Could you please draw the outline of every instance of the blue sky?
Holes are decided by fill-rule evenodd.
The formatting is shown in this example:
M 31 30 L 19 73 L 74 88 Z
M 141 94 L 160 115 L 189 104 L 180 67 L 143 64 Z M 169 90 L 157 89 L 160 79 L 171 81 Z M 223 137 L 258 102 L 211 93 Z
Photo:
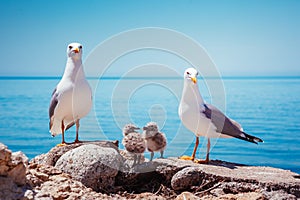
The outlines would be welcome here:
M 1 62 L 0 67 L 0 76 L 60 76 L 63 72 L 66 59 L 66 47 L 69 42 L 80 41 L 84 46 L 84 57 L 101 42 L 114 35 L 127 30 L 145 27 L 161 27 L 175 30 L 192 38 L 204 47 L 216 65 L 222 75 L 227 76 L 243 75 L 264 76 L 285 76 L 289 75 L 300 76 L 300 1 L 275 1 L 267 0 L 235 1 L 231 0 L 225 1 L 168 0 L 160 1 L 156 0 L 152 1 L 141 0 L 121 1 L 112 0 L 108 1 L 81 1 L 75 0 L 71 1 L 21 0 L 0 1 L 0 7 L 1 44 L 0 53 Z

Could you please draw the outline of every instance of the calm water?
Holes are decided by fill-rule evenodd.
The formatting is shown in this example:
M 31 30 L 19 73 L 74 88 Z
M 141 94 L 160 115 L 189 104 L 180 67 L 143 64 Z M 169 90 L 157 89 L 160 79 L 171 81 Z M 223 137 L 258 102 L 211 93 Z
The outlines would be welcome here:
M 227 78 L 223 80 L 226 97 L 226 109 L 222 108 L 230 117 L 241 123 L 246 132 L 262 138 L 265 142 L 257 145 L 236 139 L 221 139 L 213 141 L 213 148 L 211 152 L 211 159 L 217 159 L 253 165 L 278 167 L 291 170 L 300 173 L 300 78 Z M 168 147 L 165 153 L 166 156 L 179 156 L 185 154 L 190 155 L 193 149 L 194 135 L 181 125 L 177 113 L 179 99 L 181 95 L 182 85 L 182 79 L 168 79 L 166 83 L 161 79 L 129 79 L 125 80 L 115 79 L 104 79 L 99 81 L 95 79 L 89 80 L 94 89 L 94 107 L 88 116 L 81 120 L 80 135 L 80 140 L 99 140 L 103 139 L 116 140 L 122 140 L 121 128 L 125 123 L 132 122 L 141 127 L 151 120 L 156 121 L 168 137 Z M 60 79 L 34 78 L 0 78 L 0 141 L 14 151 L 22 151 L 30 158 L 46 152 L 61 141 L 61 135 L 52 138 L 48 130 L 48 108 L 51 92 Z M 212 98 L 203 81 L 199 81 L 199 87 L 206 101 L 210 102 Z M 206 141 L 201 138 L 197 156 L 204 158 L 206 147 Z M 74 127 L 66 132 L 66 141 L 71 142 L 75 139 Z M 145 153 L 148 158 L 150 153 Z

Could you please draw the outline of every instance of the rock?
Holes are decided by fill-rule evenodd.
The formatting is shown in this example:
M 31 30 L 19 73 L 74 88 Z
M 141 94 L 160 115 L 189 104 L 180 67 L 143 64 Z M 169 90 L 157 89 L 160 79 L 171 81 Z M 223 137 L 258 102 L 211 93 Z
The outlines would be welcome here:
M 156 167 L 158 166 L 153 162 L 149 162 L 149 160 L 144 157 L 144 155 L 141 156 L 141 164 L 139 164 L 133 165 L 134 159 L 134 154 L 128 152 L 128 151 L 124 150 L 120 150 L 120 154 L 123 158 L 123 162 L 116 177 L 116 185 L 119 186 L 124 186 L 124 188 L 128 188 L 132 186 L 133 185 L 137 185 L 145 180 L 151 178 L 155 172 Z
M 21 152 L 17 152 L 13 153 L 4 145 L 0 143 L 0 199 L 19 199 L 24 196 L 24 191 L 26 180 L 26 167 L 28 163 L 28 158 Z
M 186 199 L 191 200 L 197 200 L 201 199 L 193 194 L 194 193 L 188 192 L 182 192 L 181 194 L 177 196 L 175 200 L 188 200 Z
M 174 190 L 183 190 L 190 189 L 192 186 L 201 185 L 206 177 L 201 168 L 197 167 L 188 167 L 178 172 L 173 176 L 171 181 L 171 185 Z
M 150 162 L 137 165 L 132 168 L 128 171 L 124 171 L 124 170 L 118 172 L 118 173 L 115 180 L 115 186 L 120 186 L 122 190 L 126 190 L 125 191 L 138 193 L 142 192 L 146 192 L 149 190 L 146 188 L 153 188 L 153 190 L 158 186 L 160 182 L 156 181 L 157 179 L 158 181 L 159 177 L 155 171 L 155 166 L 153 163 Z M 152 181 L 155 180 L 154 182 Z
M 28 167 L 26 176 L 27 182 L 27 184 L 31 186 L 33 188 L 37 186 L 40 186 L 43 182 L 48 181 L 50 176 L 53 175 L 63 174 L 61 173 L 63 172 L 51 166 L 46 165 L 30 164 Z
M 164 184 L 165 188 L 171 187 L 174 191 L 182 191 L 187 190 L 193 193 L 198 197 L 212 199 L 217 199 L 223 195 L 225 200 L 228 197 L 235 199 L 248 199 L 249 195 L 252 194 L 261 199 L 270 199 L 269 191 L 282 197 L 285 195 L 289 198 L 299 198 L 300 186 L 300 182 L 299 175 L 290 171 L 267 167 L 258 167 L 248 166 L 216 160 L 207 165 L 196 164 L 190 161 L 183 161 L 176 158 L 170 158 L 166 159 L 156 159 L 152 162 L 147 162 L 130 169 L 127 173 L 123 171 L 118 173 L 116 180 L 117 185 L 130 192 L 142 192 L 149 191 L 150 187 L 152 191 L 159 191 L 159 187 Z M 160 191 L 162 193 L 172 194 L 168 188 L 166 191 Z M 180 198 L 184 198 L 184 193 Z
M 31 182 L 31 190 L 26 190 L 24 196 L 24 200 L 27 199 L 79 199 L 115 199 L 109 195 L 98 193 L 89 188 L 85 186 L 80 182 L 73 179 L 70 175 L 66 174 L 52 166 L 44 165 L 40 165 L 32 163 L 28 166 L 27 175 L 27 179 L 28 183 Z M 118 195 L 113 195 L 118 199 L 123 199 Z M 35 181 L 31 180 L 35 179 Z
M 6 176 L 9 170 L 9 163 L 11 163 L 11 156 L 12 152 L 6 148 L 8 147 L 4 145 L 5 144 L 0 143 L 0 176 Z
M 18 165 L 19 163 L 23 163 L 26 167 L 28 164 L 29 159 L 28 158 L 23 152 L 19 151 L 17 152 L 13 152 L 11 155 L 11 159 L 13 164 Z
M 34 198 L 34 192 L 31 190 L 26 190 L 24 194 L 24 196 L 23 200 L 33 200 Z
M 138 193 L 147 191 L 151 188 L 152 191 L 159 190 L 161 184 L 165 184 L 169 187 L 171 180 L 172 176 L 177 172 L 187 166 L 191 165 L 185 161 L 182 162 L 176 158 L 172 159 L 163 159 L 159 158 L 149 162 L 148 159 L 145 159 L 146 162 L 139 164 L 135 166 L 130 165 L 126 165 L 127 162 L 125 161 L 118 174 L 115 182 L 116 186 L 121 186 L 125 190 L 129 192 L 133 192 Z M 128 159 L 125 156 L 124 159 Z
M 266 198 L 266 196 L 265 195 L 258 192 L 250 192 L 248 193 L 231 194 L 227 194 L 216 197 L 214 196 L 210 196 L 204 199 L 214 199 L 231 200 L 265 200 L 270 198 Z
M 294 200 L 298 199 L 293 195 L 289 194 L 287 194 L 286 191 L 280 190 L 278 191 L 264 192 L 260 195 L 263 195 L 265 199 L 276 200 Z
M 11 169 L 8 173 L 8 177 L 9 177 L 18 185 L 24 185 L 25 183 L 26 172 L 26 168 L 24 164 L 22 163 L 17 164 L 19 165 L 13 166 L 15 167 Z
M 0 176 L 7 177 L 11 179 L 12 179 L 12 181 L 18 185 L 25 185 L 26 167 L 28 163 L 28 158 L 21 152 L 17 152 L 13 153 L 4 145 L 0 143 Z
M 268 167 L 262 167 L 248 166 L 216 160 L 212 160 L 208 165 L 196 164 L 190 161 L 183 161 L 176 158 L 156 159 L 150 162 L 147 161 L 134 167 L 123 161 L 131 158 L 122 157 L 116 148 L 102 147 L 99 142 L 92 143 L 84 143 L 78 146 L 74 145 L 67 145 L 63 147 L 55 147 L 48 153 L 37 157 L 27 164 L 27 157 L 21 152 L 12 153 L 6 146 L 0 143 L 0 200 L 19 199 L 25 200 L 38 199 L 167 199 L 228 199 L 232 200 L 257 199 L 263 200 L 272 199 L 300 199 L 300 175 L 287 170 Z M 26 169 L 26 175 L 24 179 L 24 169 Z M 105 144 L 113 144 L 109 142 Z
M 163 177 L 167 182 L 171 182 L 172 177 L 179 171 L 187 167 L 196 166 L 194 167 L 198 167 L 200 166 L 192 162 L 181 160 L 180 160 L 176 158 L 168 158 L 166 159 L 155 159 L 154 161 L 156 164 L 157 165 L 156 172 L 163 176 Z
M 1 162 L 6 161 L 10 161 L 12 152 L 10 152 L 12 151 L 8 149 L 7 146 L 1 143 L 0 144 L 0 160 Z
M 222 188 L 223 192 L 227 194 L 229 193 L 233 194 L 244 193 L 256 191 L 260 189 L 260 186 L 257 184 L 250 183 L 246 182 L 230 182 L 222 184 Z
M 174 175 L 171 181 L 172 188 L 176 190 L 192 190 L 202 195 L 213 193 L 219 196 L 226 194 L 234 194 L 264 191 L 278 193 L 282 196 L 282 191 L 291 198 L 300 198 L 300 180 L 297 178 L 298 174 L 285 170 L 268 167 L 259 167 L 239 165 L 234 165 L 233 163 L 229 163 L 218 161 L 211 161 L 209 165 L 201 165 L 185 168 Z
M 109 191 L 113 188 L 115 179 L 119 169 L 122 162 L 122 158 L 118 152 L 114 148 L 101 147 L 97 145 L 91 144 L 87 144 L 89 145 L 84 145 L 69 151 L 61 156 L 56 163 L 55 167 L 60 170 L 71 175 L 73 179 L 82 182 L 86 186 L 91 188 L 96 191 Z
M 138 200 L 142 199 L 153 200 L 163 200 L 167 199 L 161 196 L 159 196 L 149 192 L 145 192 L 145 193 L 138 194 L 131 198 L 129 199 L 134 199 Z
M 83 145 L 92 144 L 97 145 L 103 147 L 108 147 L 116 149 L 118 152 L 118 142 L 117 140 L 115 141 L 85 141 L 78 143 L 74 143 L 63 146 L 56 146 L 51 149 L 48 153 L 37 156 L 29 162 L 40 164 L 54 166 L 59 158 L 64 154 L 71 150 L 81 146 Z
M 0 175 L 0 199 L 3 200 L 20 199 L 24 194 L 23 189 L 24 188 L 19 186 L 15 183 L 14 183 L 12 179 L 8 177 L 1 177 Z

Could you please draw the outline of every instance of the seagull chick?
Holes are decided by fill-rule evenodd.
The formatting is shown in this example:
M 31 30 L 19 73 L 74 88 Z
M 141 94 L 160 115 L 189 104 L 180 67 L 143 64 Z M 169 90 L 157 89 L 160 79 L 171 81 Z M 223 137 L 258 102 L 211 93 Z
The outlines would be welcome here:
M 202 136 L 206 137 L 208 140 L 207 147 L 206 160 L 202 161 L 196 161 L 194 162 L 201 163 L 209 163 L 210 138 L 229 138 L 233 137 L 250 142 L 254 143 L 263 142 L 260 138 L 250 135 L 244 132 L 240 124 L 224 115 L 221 111 L 212 105 L 205 103 L 199 91 L 197 83 L 197 77 L 198 73 L 196 69 L 192 68 L 188 68 L 184 73 L 184 84 L 181 101 L 180 102 L 178 111 L 180 119 L 185 127 L 196 135 L 196 141 L 194 149 L 191 157 L 187 156 L 182 156 L 181 159 L 186 160 L 192 160 L 194 161 L 196 152 L 199 142 L 199 137 Z
M 65 145 L 64 133 L 67 130 L 75 124 L 76 124 L 76 136 L 75 143 L 80 142 L 78 138 L 79 126 L 79 120 L 88 114 L 92 106 L 92 92 L 90 86 L 86 80 L 82 64 L 82 45 L 78 43 L 70 43 L 67 48 L 67 61 L 64 73 L 60 81 L 52 93 L 52 97 L 50 102 L 49 111 L 49 120 L 50 118 L 49 126 L 50 132 L 53 137 L 61 133 L 62 135 L 62 143 L 59 145 Z
M 134 161 L 133 165 L 139 164 L 141 159 L 142 154 L 145 152 L 146 146 L 145 142 L 142 136 L 139 132 L 137 132 L 135 131 L 140 129 L 139 128 L 133 124 L 128 124 L 123 127 L 123 133 L 124 139 L 123 137 L 122 143 L 127 151 L 134 154 Z
M 154 152 L 160 152 L 161 156 L 160 158 L 163 158 L 163 154 L 167 144 L 166 137 L 164 133 L 159 132 L 157 124 L 154 122 L 150 122 L 144 127 L 143 128 L 144 134 L 144 138 L 145 138 L 148 151 L 152 152 L 151 153 L 151 156 L 150 161 L 152 161 L 154 154 Z

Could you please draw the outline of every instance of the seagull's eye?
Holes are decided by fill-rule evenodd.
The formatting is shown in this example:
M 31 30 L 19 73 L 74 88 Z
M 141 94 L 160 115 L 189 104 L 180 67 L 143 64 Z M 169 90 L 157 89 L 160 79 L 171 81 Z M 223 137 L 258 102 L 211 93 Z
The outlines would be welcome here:
M 80 49 L 82 49 L 82 46 L 79 46 Z
M 188 75 L 191 75 L 189 74 L 191 73 L 187 72 Z
M 197 71 L 196 76 L 198 76 L 198 72 Z
M 71 49 L 74 47 L 70 46 L 67 48 Z

